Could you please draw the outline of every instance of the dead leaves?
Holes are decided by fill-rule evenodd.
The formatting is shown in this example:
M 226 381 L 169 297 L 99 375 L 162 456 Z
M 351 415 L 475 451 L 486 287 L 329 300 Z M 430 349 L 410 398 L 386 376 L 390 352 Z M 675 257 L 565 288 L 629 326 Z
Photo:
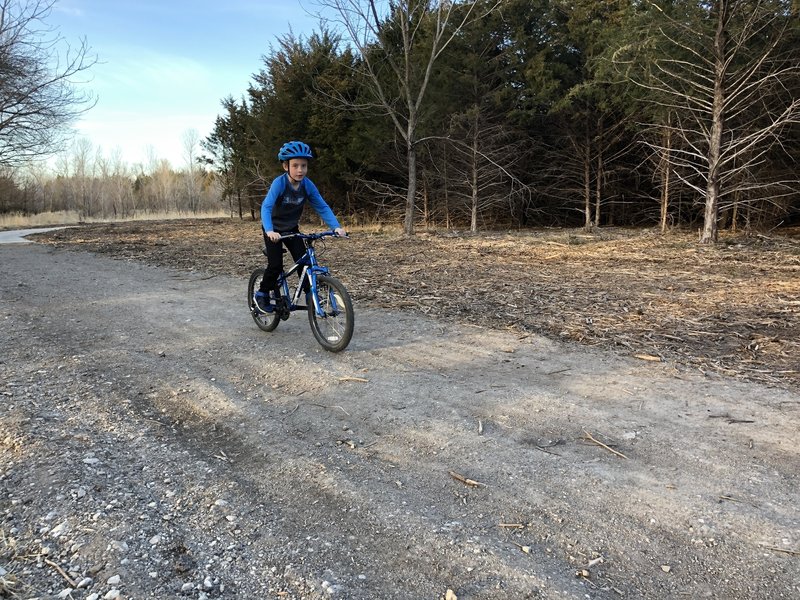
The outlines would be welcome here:
M 355 236 L 346 245 L 330 245 L 330 261 L 362 307 L 372 303 L 395 308 L 409 307 L 442 319 L 453 319 L 557 337 L 562 336 L 591 345 L 625 346 L 639 361 L 673 362 L 771 384 L 800 382 L 796 357 L 800 348 L 796 312 L 800 304 L 795 277 L 800 270 L 796 241 L 787 235 L 762 239 L 734 236 L 737 244 L 724 244 L 698 252 L 694 235 L 675 231 L 658 243 L 640 231 L 605 228 L 584 238 L 560 230 L 462 237 L 454 234 L 391 240 L 376 260 L 374 235 Z M 138 223 L 91 224 L 38 236 L 39 241 L 132 257 L 150 263 L 238 277 L 246 276 L 262 259 L 255 244 L 251 255 L 242 255 L 242 240 L 254 235 L 250 222 L 187 220 L 155 222 L 144 228 Z M 497 280 L 503 281 L 510 301 L 497 305 Z M 449 274 L 459 269 L 470 273 L 469 284 Z M 536 286 L 530 286 L 530 265 L 536 265 Z M 408 291 L 435 288 L 436 295 Z M 386 282 L 387 267 L 392 269 L 391 283 Z

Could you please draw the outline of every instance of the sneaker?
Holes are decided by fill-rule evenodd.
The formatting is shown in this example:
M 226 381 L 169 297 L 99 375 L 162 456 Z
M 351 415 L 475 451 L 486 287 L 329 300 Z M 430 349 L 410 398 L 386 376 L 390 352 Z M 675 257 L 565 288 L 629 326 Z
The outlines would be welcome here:
M 270 313 L 274 312 L 274 305 L 270 301 L 269 292 L 257 291 L 254 296 L 256 306 L 261 312 L 266 313 Z

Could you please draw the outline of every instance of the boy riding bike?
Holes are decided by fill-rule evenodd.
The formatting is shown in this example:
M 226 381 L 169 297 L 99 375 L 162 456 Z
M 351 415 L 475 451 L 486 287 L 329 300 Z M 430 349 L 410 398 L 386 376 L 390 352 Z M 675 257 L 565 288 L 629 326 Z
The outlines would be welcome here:
M 283 251 L 282 244 L 286 246 L 296 262 L 306 252 L 302 239 L 292 238 L 281 240 L 281 236 L 299 232 L 299 222 L 306 203 L 309 202 L 322 219 L 337 235 L 345 237 L 346 233 L 312 181 L 306 177 L 309 161 L 312 157 L 311 148 L 301 141 L 290 141 L 283 145 L 277 155 L 285 172 L 273 181 L 267 194 L 261 205 L 261 215 L 264 238 L 266 247 L 267 265 L 259 290 L 255 295 L 256 306 L 262 312 L 267 313 L 275 311 L 275 305 L 270 298 L 270 291 L 275 291 L 275 297 L 280 297 L 280 291 L 277 287 L 278 278 L 283 269 Z

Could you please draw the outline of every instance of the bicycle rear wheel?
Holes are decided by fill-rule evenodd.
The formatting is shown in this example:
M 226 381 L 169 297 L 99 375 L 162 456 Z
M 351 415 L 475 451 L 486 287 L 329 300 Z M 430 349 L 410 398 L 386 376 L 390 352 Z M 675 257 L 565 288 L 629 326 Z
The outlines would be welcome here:
M 321 274 L 317 279 L 317 294 L 322 314 L 317 314 L 314 303 L 310 302 L 308 308 L 308 313 L 311 329 L 318 343 L 325 349 L 332 352 L 338 352 L 346 348 L 352 338 L 354 327 L 354 311 L 350 296 L 343 284 L 336 278 Z
M 269 332 L 274 330 L 280 322 L 279 317 L 277 313 L 264 313 L 259 310 L 255 302 L 255 292 L 258 291 L 266 269 L 261 268 L 256 270 L 251 274 L 248 286 L 248 305 L 252 317 L 256 324 L 261 330 Z

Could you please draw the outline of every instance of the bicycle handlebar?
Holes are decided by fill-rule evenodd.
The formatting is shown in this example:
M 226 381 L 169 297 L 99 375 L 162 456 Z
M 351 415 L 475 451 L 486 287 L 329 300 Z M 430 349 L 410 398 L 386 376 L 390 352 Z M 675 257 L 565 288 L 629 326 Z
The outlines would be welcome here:
M 315 240 L 325 237 L 339 237 L 347 239 L 351 236 L 348 235 L 342 236 L 338 234 L 334 231 L 324 231 L 326 232 L 321 232 L 309 234 L 298 233 L 294 233 L 287 235 L 283 235 L 278 239 L 283 240 L 298 237 L 302 239 Z

